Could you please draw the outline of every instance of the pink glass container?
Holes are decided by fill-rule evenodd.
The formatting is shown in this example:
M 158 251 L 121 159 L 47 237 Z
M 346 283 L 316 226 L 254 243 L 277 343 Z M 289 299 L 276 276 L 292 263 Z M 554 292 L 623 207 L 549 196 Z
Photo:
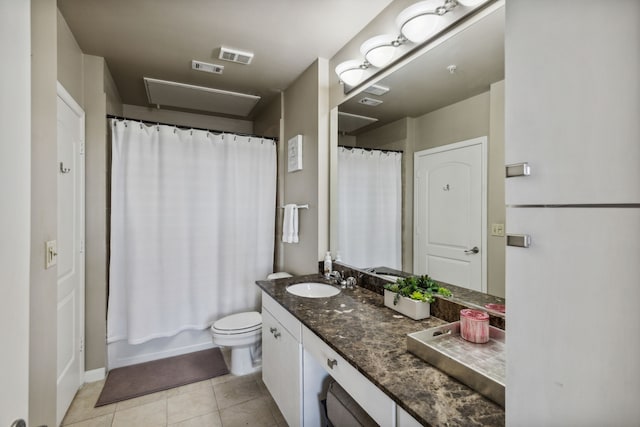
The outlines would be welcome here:
M 489 341 L 489 316 L 486 312 L 470 309 L 462 309 L 460 312 L 460 333 L 463 339 L 475 343 L 485 343 Z

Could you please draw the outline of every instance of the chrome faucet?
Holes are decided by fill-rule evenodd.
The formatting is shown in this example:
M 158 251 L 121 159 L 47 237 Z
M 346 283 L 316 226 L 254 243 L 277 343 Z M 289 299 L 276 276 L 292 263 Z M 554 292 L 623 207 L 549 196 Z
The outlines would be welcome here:
M 338 271 L 334 271 L 330 272 L 327 278 L 327 279 L 331 280 L 333 279 L 334 280 L 336 285 L 340 285 L 343 280 L 341 273 Z
M 329 280 L 333 279 L 336 285 L 340 285 L 341 289 L 353 289 L 356 283 L 356 278 L 352 277 L 345 278 L 339 271 L 332 271 L 329 275 Z

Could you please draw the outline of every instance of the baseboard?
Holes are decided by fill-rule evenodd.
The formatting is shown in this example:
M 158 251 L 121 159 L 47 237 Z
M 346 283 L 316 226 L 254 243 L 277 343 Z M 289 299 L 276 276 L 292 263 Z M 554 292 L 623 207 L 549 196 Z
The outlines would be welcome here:
M 105 378 L 106 372 L 105 368 L 98 368 L 100 369 L 96 369 L 89 371 L 85 371 L 84 376 L 84 383 L 87 383 L 99 381 Z

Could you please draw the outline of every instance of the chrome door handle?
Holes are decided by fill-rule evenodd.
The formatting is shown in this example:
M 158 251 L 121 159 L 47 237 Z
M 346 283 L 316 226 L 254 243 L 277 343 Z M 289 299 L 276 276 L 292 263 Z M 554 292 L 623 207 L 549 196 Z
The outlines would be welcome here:
M 338 363 L 336 359 L 327 359 L 327 364 L 330 369 L 334 369 L 332 368 L 338 364 L 336 363 Z
M 475 254 L 479 253 L 479 248 L 476 246 L 471 249 L 465 250 L 464 253 L 467 254 Z

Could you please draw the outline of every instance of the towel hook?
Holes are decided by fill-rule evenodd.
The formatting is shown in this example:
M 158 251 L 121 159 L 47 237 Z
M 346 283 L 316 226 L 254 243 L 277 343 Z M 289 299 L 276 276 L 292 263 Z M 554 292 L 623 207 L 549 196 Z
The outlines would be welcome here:
M 61 173 L 64 174 L 68 173 L 72 170 L 69 168 L 65 168 L 63 162 L 59 162 L 60 170 Z

